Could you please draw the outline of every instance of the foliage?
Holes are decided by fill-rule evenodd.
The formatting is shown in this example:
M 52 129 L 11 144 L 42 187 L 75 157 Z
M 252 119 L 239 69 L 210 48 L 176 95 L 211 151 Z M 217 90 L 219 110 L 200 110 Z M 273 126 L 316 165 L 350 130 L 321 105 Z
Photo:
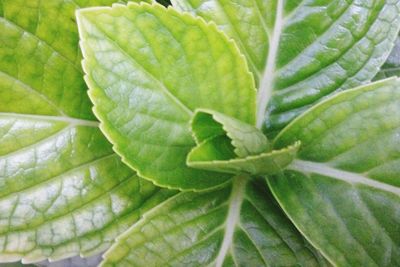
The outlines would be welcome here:
M 110 247 L 101 266 L 400 266 L 400 80 L 396 77 L 383 79 L 398 74 L 398 37 L 400 26 L 400 0 L 321 1 L 249 0 L 172 0 L 172 8 L 148 1 L 138 1 L 125 4 L 109 0 L 83 0 L 19 1 L 1 0 L 0 6 L 2 32 L 0 57 L 0 261 L 36 262 L 44 259 L 57 260 L 75 255 L 90 256 Z

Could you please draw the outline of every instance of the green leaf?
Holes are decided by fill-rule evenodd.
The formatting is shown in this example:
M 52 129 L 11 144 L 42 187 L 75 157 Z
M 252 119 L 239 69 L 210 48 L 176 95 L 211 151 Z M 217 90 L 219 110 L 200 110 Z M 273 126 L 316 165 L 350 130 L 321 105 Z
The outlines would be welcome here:
M 233 118 L 212 110 L 197 109 L 193 117 L 191 123 L 191 129 L 197 144 L 200 144 L 208 140 L 221 136 L 226 137 L 230 142 L 232 147 L 231 149 L 231 153 L 238 157 L 243 158 L 247 156 L 260 154 L 260 153 L 271 150 L 270 145 L 265 135 L 252 125 L 247 124 Z
M 204 148 L 204 146 L 197 147 L 189 153 L 187 163 L 190 167 L 213 171 L 218 172 L 234 174 L 241 173 L 245 173 L 253 175 L 269 175 L 278 173 L 293 161 L 300 146 L 300 142 L 298 142 L 286 148 L 243 158 L 236 158 L 218 159 L 210 158 L 210 156 L 214 156 L 215 148 L 220 148 L 214 144 L 206 144 L 208 147 Z M 215 142 L 220 142 L 220 139 L 216 139 Z M 205 149 L 208 154 L 203 153 Z
M 112 1 L 66 1 L 60 0 L 44 1 L 2 0 L 0 4 L 0 29 L 2 36 L 0 40 L 0 262 L 11 261 L 36 262 L 46 258 L 54 260 L 78 254 L 86 256 L 101 252 L 110 246 L 116 236 L 140 218 L 141 214 L 172 194 L 137 177 L 134 172 L 123 164 L 101 132 L 91 110 L 91 104 L 87 94 L 80 65 L 81 57 L 78 48 L 78 35 L 73 14 L 78 7 L 112 3 Z
M 112 8 L 98 8 L 82 10 L 78 13 L 78 21 L 81 37 L 87 83 L 90 89 L 90 96 L 95 105 L 95 112 L 101 123 L 101 128 L 114 145 L 115 149 L 127 164 L 138 171 L 139 175 L 160 185 L 173 188 L 201 190 L 219 185 L 227 181 L 232 176 L 195 169 L 186 166 L 186 156 L 195 144 L 190 133 L 189 123 L 195 109 L 200 108 L 210 108 L 247 123 L 255 124 L 255 92 L 253 79 L 246 66 L 244 57 L 239 54 L 237 47 L 212 25 L 186 14 L 181 14 L 172 9 L 167 9 L 157 4 L 151 5 L 145 4 L 139 5 L 131 3 L 126 6 L 116 5 Z
M 284 147 L 296 140 L 301 140 L 302 146 L 298 154 L 299 158 L 290 165 L 284 175 L 268 179 L 269 184 L 283 209 L 309 241 L 327 257 L 336 266 L 400 266 L 400 260 L 400 167 L 400 79 L 392 78 L 341 93 L 332 98 L 317 105 L 286 127 L 274 143 L 278 147 Z
M 400 36 L 398 36 L 396 41 L 395 46 L 389 56 L 384 65 L 383 65 L 378 73 L 374 79 L 375 80 L 379 80 L 394 76 L 400 76 Z
M 187 165 L 194 168 L 232 174 L 245 173 L 255 175 L 275 174 L 291 163 L 295 156 L 299 146 L 299 143 L 277 151 L 271 151 L 267 138 L 255 127 L 241 122 L 235 119 L 214 111 L 208 110 L 197 110 L 192 121 L 192 129 L 197 145 L 187 156 Z
M 267 133 L 273 135 L 293 119 L 321 99 L 335 92 L 354 87 L 370 81 L 376 74 L 379 68 L 385 61 L 398 34 L 400 23 L 400 2 L 395 0 L 358 1 L 332 0 L 290 1 L 281 0 L 171 0 L 175 8 L 193 13 L 209 21 L 213 21 L 228 35 L 236 41 L 246 58 L 257 81 L 258 93 L 257 127 L 263 124 Z
M 262 181 L 249 181 L 246 177 L 240 176 L 233 179 L 233 182 L 217 190 L 203 193 L 182 192 L 178 194 L 151 211 L 139 222 L 118 238 L 117 242 L 105 255 L 105 260 L 101 266 L 223 266 L 324 266 L 325 262 L 322 258 L 301 236 L 287 219 L 271 196 L 269 192 L 265 190 L 266 186 Z

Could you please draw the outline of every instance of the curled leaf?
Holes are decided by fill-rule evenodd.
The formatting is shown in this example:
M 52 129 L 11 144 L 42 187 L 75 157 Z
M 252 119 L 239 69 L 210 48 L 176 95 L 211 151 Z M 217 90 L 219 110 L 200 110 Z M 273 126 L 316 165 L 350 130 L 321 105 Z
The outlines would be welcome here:
M 215 111 L 207 110 L 202 109 L 196 112 L 193 118 L 191 127 L 197 146 L 191 150 L 187 158 L 187 163 L 189 167 L 218 172 L 229 173 L 233 174 L 244 173 L 254 175 L 263 175 L 276 173 L 292 162 L 300 145 L 299 141 L 281 150 L 272 151 L 267 139 L 263 133 L 255 127 Z

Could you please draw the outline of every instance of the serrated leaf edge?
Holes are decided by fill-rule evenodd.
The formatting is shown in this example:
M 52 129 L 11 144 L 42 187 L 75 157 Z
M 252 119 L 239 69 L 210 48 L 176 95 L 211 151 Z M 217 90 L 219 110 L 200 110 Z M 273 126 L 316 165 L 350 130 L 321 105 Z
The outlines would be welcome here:
M 84 76 L 85 81 L 89 88 L 88 93 L 90 100 L 94 103 L 93 86 L 94 86 L 88 77 L 88 71 L 85 63 L 87 54 L 83 45 L 82 44 L 83 37 L 82 32 L 80 29 L 82 24 L 81 17 L 84 12 L 103 10 L 110 10 L 116 7 L 124 7 L 137 6 L 143 8 L 158 8 L 163 9 L 172 14 L 180 14 L 185 20 L 190 19 L 195 21 L 218 32 L 227 43 L 231 45 L 237 56 L 242 60 L 243 68 L 249 75 L 252 79 L 253 84 L 253 88 L 256 88 L 253 74 L 250 72 L 247 61 L 244 55 L 240 52 L 239 48 L 232 38 L 229 38 L 225 33 L 220 30 L 214 22 L 207 22 L 202 18 L 198 16 L 194 16 L 188 12 L 182 12 L 178 11 L 171 6 L 165 7 L 155 2 L 151 4 L 144 2 L 136 3 L 132 1 L 127 4 L 114 3 L 111 7 L 90 7 L 76 10 L 76 19 L 79 31 L 78 30 L 80 39 L 79 44 L 83 57 L 82 64 L 82 68 L 85 75 Z M 200 192 L 207 191 L 223 187 L 230 182 L 229 180 L 218 185 L 203 189 L 176 187 L 160 183 L 145 175 L 130 163 L 128 161 L 125 156 L 123 156 L 119 149 L 118 145 L 114 144 L 111 137 L 108 133 L 107 127 L 103 122 L 95 104 L 92 110 L 98 120 L 100 121 L 99 128 L 106 138 L 112 145 L 113 150 L 121 157 L 122 162 L 128 166 L 136 172 L 138 176 L 149 181 L 157 186 L 173 190 Z

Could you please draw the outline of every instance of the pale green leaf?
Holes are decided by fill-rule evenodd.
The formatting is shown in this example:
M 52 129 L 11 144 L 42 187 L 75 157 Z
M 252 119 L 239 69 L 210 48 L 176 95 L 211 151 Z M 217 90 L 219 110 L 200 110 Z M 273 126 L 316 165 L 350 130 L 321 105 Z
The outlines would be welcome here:
M 145 215 L 143 219 L 118 238 L 117 242 L 105 255 L 105 260 L 101 266 L 131 267 L 136 266 L 243 266 L 325 266 L 325 261 L 301 236 L 282 212 L 266 188 L 263 182 L 254 180 L 250 181 L 245 177 L 235 177 L 233 182 L 217 190 L 201 193 L 183 192 L 163 203 Z
M 186 14 L 181 14 L 172 9 L 167 9 L 157 4 L 151 5 L 145 4 L 139 5 L 131 3 L 126 6 L 117 4 L 112 8 L 98 8 L 82 10 L 78 14 L 78 23 L 81 36 L 86 80 L 90 89 L 90 95 L 95 105 L 95 113 L 102 123 L 101 128 L 114 145 L 115 149 L 128 165 L 137 170 L 140 175 L 162 186 L 184 189 L 195 189 L 199 190 L 216 186 L 227 181 L 231 176 L 186 167 L 186 156 L 195 144 L 190 132 L 189 122 L 196 108 L 210 108 L 250 124 L 255 123 L 255 92 L 253 79 L 246 66 L 244 57 L 239 54 L 237 47 L 212 25 Z
M 259 128 L 263 123 L 267 133 L 272 135 L 297 116 L 321 99 L 337 91 L 355 87 L 372 79 L 389 54 L 398 33 L 400 24 L 400 2 L 396 0 L 312 0 L 304 1 L 270 0 L 172 0 L 173 5 L 178 9 L 196 14 L 208 21 L 213 21 L 228 35 L 236 41 L 247 60 L 258 84 L 258 99 L 257 124 Z
M 336 266 L 400 266 L 400 103 L 400 79 L 392 78 L 341 93 L 317 105 L 289 125 L 277 138 L 275 146 L 284 147 L 296 140 L 301 140 L 302 145 L 298 154 L 299 158 L 292 163 L 282 176 L 268 179 L 270 186 L 282 207 L 300 230 L 309 240 L 318 249 Z
M 254 175 L 269 175 L 278 173 L 293 161 L 300 146 L 300 143 L 296 143 L 283 149 L 262 153 L 258 155 L 250 156 L 243 158 L 221 158 L 215 159 L 209 156 L 214 156 L 215 148 L 221 148 L 215 144 L 203 143 L 202 145 L 193 149 L 188 155 L 187 163 L 190 167 L 212 171 L 232 174 L 243 173 Z M 219 138 L 212 141 L 221 142 Z M 205 156 L 204 150 L 208 152 Z
M 268 141 L 261 131 L 251 125 L 246 124 L 235 119 L 214 111 L 208 110 L 197 110 L 192 120 L 192 131 L 198 145 L 191 150 L 187 157 L 187 165 L 191 167 L 206 170 L 232 174 L 245 173 L 255 175 L 275 174 L 291 163 L 294 158 L 299 147 L 299 143 L 280 150 L 271 151 Z
M 137 177 L 134 172 L 122 163 L 98 128 L 98 123 L 93 116 L 80 65 L 81 58 L 78 46 L 78 35 L 74 17 L 75 10 L 80 6 L 111 4 L 112 0 L 82 1 L 55 0 L 47 1 L 1 0 L 0 34 L 0 45 L 0 262 L 11 261 L 36 262 L 46 258 L 55 260 L 78 254 L 85 256 L 101 252 L 110 246 L 115 237 L 139 219 L 142 213 L 167 198 L 170 194 Z
M 198 109 L 195 113 L 191 122 L 191 129 L 197 143 L 200 144 L 206 141 L 220 136 L 224 136 L 229 139 L 232 146 L 232 155 L 233 153 L 238 157 L 243 158 L 247 156 L 260 154 L 261 153 L 270 150 L 270 145 L 265 135 L 252 125 L 247 124 L 234 118 L 228 116 L 212 110 Z

